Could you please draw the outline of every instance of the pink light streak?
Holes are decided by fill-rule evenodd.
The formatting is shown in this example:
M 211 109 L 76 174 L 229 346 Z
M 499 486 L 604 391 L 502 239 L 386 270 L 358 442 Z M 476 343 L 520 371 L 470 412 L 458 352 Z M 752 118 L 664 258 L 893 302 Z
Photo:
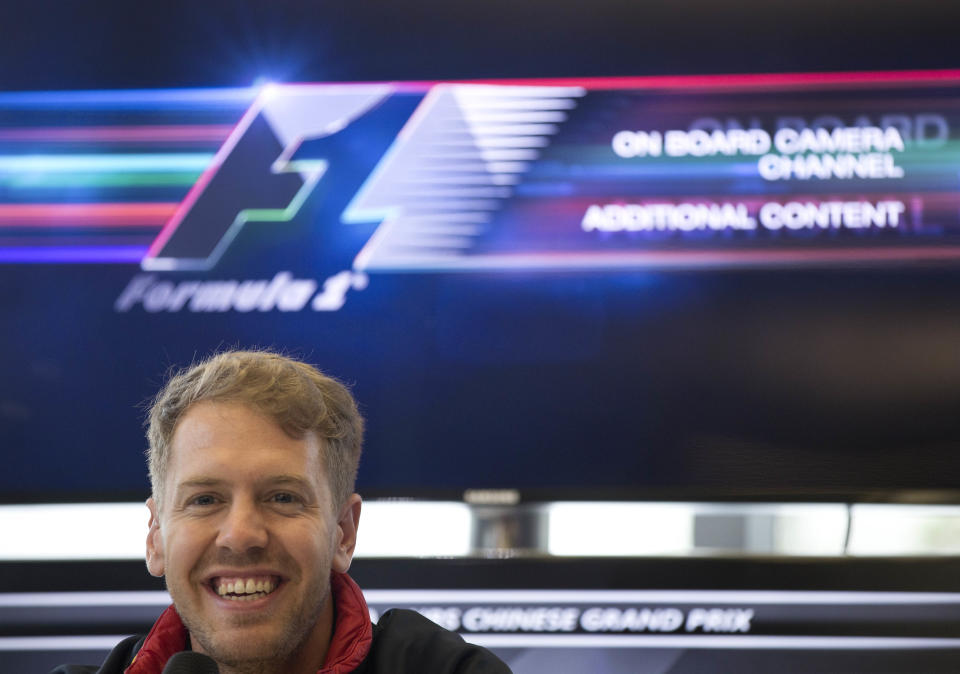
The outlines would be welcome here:
M 943 70 L 877 71 L 845 72 L 780 73 L 659 76 L 566 78 L 506 79 L 449 82 L 445 83 L 539 86 L 578 86 L 593 90 L 648 89 L 662 88 L 679 89 L 722 89 L 735 88 L 760 89 L 765 87 L 800 88 L 827 86 L 850 86 L 895 85 L 908 87 L 918 84 L 960 84 L 960 69 Z
M 933 83 L 952 84 L 960 83 L 960 69 L 936 70 L 870 71 L 785 73 L 766 73 L 658 76 L 555 78 L 395 81 L 363 81 L 339 82 L 333 85 L 306 82 L 277 85 L 284 87 L 339 86 L 389 84 L 398 92 L 424 92 L 439 84 L 582 87 L 597 90 L 667 88 L 686 89 L 762 88 L 770 86 L 800 88 L 826 85 L 833 86 L 866 86 L 878 84 L 908 86 Z
M 131 227 L 160 228 L 176 211 L 178 203 L 147 203 L 86 203 L 64 204 L 0 204 L 0 228 L 27 227 L 45 228 L 88 227 L 108 228 L 115 227 Z
M 426 261 L 421 266 L 416 262 L 397 265 L 383 264 L 382 269 L 498 270 L 537 271 L 652 269 L 679 269 L 782 266 L 797 265 L 868 264 L 890 262 L 921 262 L 954 261 L 960 259 L 960 246 L 954 245 L 922 246 L 845 248 L 847 249 L 809 248 L 790 250 L 726 250 L 602 252 L 519 253 L 458 258 L 445 263 L 436 264 Z

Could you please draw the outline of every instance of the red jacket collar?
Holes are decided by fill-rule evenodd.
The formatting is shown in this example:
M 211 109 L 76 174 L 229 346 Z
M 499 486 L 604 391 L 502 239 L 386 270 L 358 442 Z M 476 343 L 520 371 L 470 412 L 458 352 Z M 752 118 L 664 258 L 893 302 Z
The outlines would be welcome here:
M 364 660 L 372 647 L 373 634 L 369 611 L 360 587 L 346 574 L 332 573 L 331 578 L 331 589 L 335 603 L 335 620 L 334 631 L 323 668 L 317 674 L 346 674 L 354 671 Z
M 331 587 L 335 608 L 335 625 L 325 662 L 317 674 L 346 674 L 355 670 L 365 659 L 372 645 L 372 629 L 368 608 L 359 586 L 346 574 L 332 573 L 331 578 Z M 125 670 L 125 674 L 161 674 L 168 659 L 174 654 L 187 649 L 188 633 L 174 607 L 170 606 L 161 615 L 147 636 L 142 647 L 129 667 Z

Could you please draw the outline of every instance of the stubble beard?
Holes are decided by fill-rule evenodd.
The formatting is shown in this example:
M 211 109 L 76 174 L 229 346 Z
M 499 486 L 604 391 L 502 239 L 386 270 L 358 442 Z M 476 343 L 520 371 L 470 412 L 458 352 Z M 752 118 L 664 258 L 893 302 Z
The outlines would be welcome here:
M 311 631 L 320 619 L 326 602 L 331 600 L 328 572 L 323 579 L 319 579 L 314 588 L 284 612 L 269 619 L 273 629 L 269 634 L 256 640 L 229 635 L 229 628 L 218 629 L 204 621 L 199 611 L 194 611 L 191 605 L 173 600 L 182 621 L 188 630 L 194 650 L 201 651 L 215 660 L 219 665 L 221 674 L 283 674 L 286 666 L 307 643 Z M 233 625 L 241 628 L 263 622 L 263 618 L 258 615 L 234 620 Z M 316 663 L 318 670 L 323 663 Z M 174 589 L 168 588 L 173 596 Z

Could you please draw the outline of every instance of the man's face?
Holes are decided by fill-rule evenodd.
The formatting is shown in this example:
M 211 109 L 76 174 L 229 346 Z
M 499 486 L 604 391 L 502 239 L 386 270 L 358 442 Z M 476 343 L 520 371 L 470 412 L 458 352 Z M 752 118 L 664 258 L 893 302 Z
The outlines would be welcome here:
M 270 419 L 241 404 L 202 402 L 188 408 L 173 436 L 161 512 L 150 499 L 151 525 L 147 543 L 147 564 L 152 575 L 163 575 L 176 607 L 191 634 L 194 649 L 206 653 L 222 663 L 300 658 L 310 651 L 325 652 L 330 633 L 332 611 L 329 601 L 329 576 L 331 569 L 344 573 L 350 566 L 361 504 L 356 494 L 335 513 L 321 462 L 319 441 L 313 433 L 297 440 L 290 437 Z

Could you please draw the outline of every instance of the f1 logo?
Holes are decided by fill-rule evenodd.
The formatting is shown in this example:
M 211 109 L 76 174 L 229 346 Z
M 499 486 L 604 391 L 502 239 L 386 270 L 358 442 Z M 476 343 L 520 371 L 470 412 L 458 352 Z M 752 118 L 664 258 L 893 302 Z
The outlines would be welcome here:
M 361 84 L 353 85 L 272 85 L 262 91 L 150 248 L 141 265 L 144 270 L 210 270 L 248 221 L 285 221 L 293 218 L 333 162 L 350 151 L 351 143 L 363 142 L 363 131 L 401 116 L 404 125 L 341 217 L 342 224 L 383 221 L 353 262 L 355 271 L 456 267 L 515 186 L 549 140 L 584 89 L 571 87 L 465 84 Z

